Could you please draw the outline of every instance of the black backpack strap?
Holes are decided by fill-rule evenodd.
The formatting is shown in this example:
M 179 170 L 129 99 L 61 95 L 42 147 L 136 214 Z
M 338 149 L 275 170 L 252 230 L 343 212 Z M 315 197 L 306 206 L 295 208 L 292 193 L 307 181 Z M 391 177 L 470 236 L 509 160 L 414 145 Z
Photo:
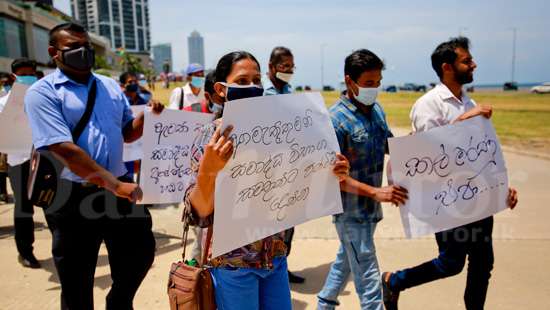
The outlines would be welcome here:
M 83 132 L 89 121 L 95 105 L 96 93 L 97 88 L 96 79 L 94 78 L 90 89 L 88 95 L 86 109 L 84 113 L 72 132 L 73 141 L 75 144 Z
M 181 89 L 181 95 L 179 105 L 179 110 L 183 110 L 184 108 L 184 90 L 183 86 L 179 89 Z

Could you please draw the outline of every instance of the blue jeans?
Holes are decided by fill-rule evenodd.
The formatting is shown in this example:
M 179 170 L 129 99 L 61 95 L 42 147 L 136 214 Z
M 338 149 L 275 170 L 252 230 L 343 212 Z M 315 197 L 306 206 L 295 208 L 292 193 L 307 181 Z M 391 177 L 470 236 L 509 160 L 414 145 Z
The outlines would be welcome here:
M 353 274 L 353 278 L 356 290 L 360 300 L 361 309 L 370 309 L 383 310 L 382 296 L 380 279 L 380 275 L 373 238 L 377 223 L 359 219 L 344 219 L 340 218 L 335 221 L 336 229 L 341 243 L 337 254 L 336 259 L 332 265 L 323 288 L 318 295 L 318 309 L 334 309 L 339 303 L 337 300 L 338 295 L 345 286 L 350 274 Z
M 254 310 L 260 309 L 265 310 L 288 310 L 292 309 L 286 257 L 276 257 L 273 262 L 273 270 L 250 268 L 236 268 L 224 267 L 211 269 L 217 306 L 219 310 L 228 310 L 232 309 L 245 310 L 249 309 Z

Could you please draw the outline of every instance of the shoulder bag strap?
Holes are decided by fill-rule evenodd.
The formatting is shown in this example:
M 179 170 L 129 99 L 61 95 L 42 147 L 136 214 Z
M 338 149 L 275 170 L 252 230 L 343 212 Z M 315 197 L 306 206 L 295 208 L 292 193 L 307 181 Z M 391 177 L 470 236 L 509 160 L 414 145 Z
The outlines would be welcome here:
M 182 261 L 185 261 L 186 247 L 188 238 L 189 224 L 189 217 L 188 219 L 189 213 L 187 212 L 193 212 L 185 208 L 183 212 L 182 222 L 184 223 L 184 227 L 182 237 Z M 213 230 L 213 225 L 209 225 L 207 229 L 207 235 L 205 247 L 202 252 L 203 252 L 202 260 L 200 265 L 203 266 L 208 262 L 208 257 L 212 238 Z M 202 242 L 202 240 L 198 240 L 197 242 Z M 202 243 L 201 246 L 202 248 Z
M 213 225 L 209 225 L 207 229 L 207 234 L 205 247 L 202 252 L 203 252 L 201 266 L 202 266 L 206 265 L 208 261 L 208 257 L 211 243 L 213 232 Z
M 73 141 L 75 144 L 83 132 L 89 121 L 95 104 L 97 86 L 95 78 L 91 77 L 94 79 L 88 94 L 86 109 L 84 113 L 79 121 L 73 130 L 72 134 Z
M 185 260 L 186 248 L 188 237 L 189 225 L 190 227 L 189 220 L 189 212 L 192 212 L 186 207 L 183 208 L 182 219 L 183 224 L 182 243 L 181 241 L 182 249 L 182 262 L 186 261 Z
M 179 89 L 181 89 L 181 95 L 179 105 L 179 110 L 183 110 L 184 108 L 184 88 L 183 86 Z

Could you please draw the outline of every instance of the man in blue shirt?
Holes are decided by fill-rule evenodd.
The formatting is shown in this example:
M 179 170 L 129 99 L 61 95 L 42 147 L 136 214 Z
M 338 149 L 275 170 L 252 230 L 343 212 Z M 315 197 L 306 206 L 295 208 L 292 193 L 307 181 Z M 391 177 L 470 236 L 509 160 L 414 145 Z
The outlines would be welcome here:
M 279 46 L 274 48 L 270 56 L 268 78 L 264 86 L 264 95 L 269 95 L 288 94 L 292 93 L 292 88 L 289 83 L 293 76 L 295 67 L 293 55 L 288 48 Z
M 387 139 L 393 136 L 386 122 L 384 111 L 376 99 L 382 77 L 381 73 L 384 67 L 382 60 L 369 50 L 362 49 L 354 52 L 345 59 L 345 81 L 347 89 L 339 100 L 329 110 L 341 152 L 351 162 L 350 176 L 340 184 L 344 212 L 334 216 L 333 220 L 341 243 L 335 262 L 332 264 L 323 289 L 318 295 L 318 309 L 334 309 L 338 304 L 337 297 L 346 284 L 350 274 L 352 273 L 356 290 L 360 300 L 361 309 L 383 309 L 379 270 L 373 238 L 376 226 L 382 218 L 381 202 L 391 202 L 395 204 L 403 204 L 407 198 L 407 190 L 398 186 L 381 187 L 384 163 L 384 157 L 387 152 Z
M 61 285 L 61 304 L 63 309 L 93 309 L 93 296 L 94 274 L 100 246 L 104 240 L 108 253 L 113 283 L 107 298 L 107 309 L 132 309 L 133 298 L 154 259 L 155 242 L 151 229 L 152 224 L 149 212 L 142 206 L 136 206 L 133 202 L 142 198 L 142 192 L 138 185 L 123 177 L 126 173 L 122 158 L 123 143 L 137 140 L 143 133 L 143 112 L 134 118 L 126 98 L 117 82 L 104 76 L 92 74 L 94 55 L 87 32 L 81 25 L 66 22 L 50 30 L 49 54 L 58 67 L 56 71 L 37 82 L 28 91 L 25 98 L 25 107 L 32 130 L 34 147 L 38 149 L 49 149 L 67 165 L 61 175 L 60 186 L 71 193 L 62 205 L 54 205 L 45 210 L 46 219 L 53 238 L 52 252 Z M 73 142 L 72 132 L 84 113 L 90 89 L 95 84 L 97 91 L 94 108 L 89 121 L 79 139 Z M 162 112 L 162 105 L 156 103 L 151 107 L 156 114 Z
M 288 94 L 292 93 L 292 88 L 289 83 L 293 75 L 294 69 L 294 62 L 293 55 L 289 49 L 285 47 L 280 46 L 274 48 L 270 56 L 269 64 L 268 81 L 265 82 L 264 95 L 266 96 L 271 95 Z M 284 241 L 287 248 L 287 257 L 290 253 L 294 231 L 294 227 L 286 230 L 284 236 Z M 305 279 L 289 271 L 288 275 L 290 283 L 304 283 Z

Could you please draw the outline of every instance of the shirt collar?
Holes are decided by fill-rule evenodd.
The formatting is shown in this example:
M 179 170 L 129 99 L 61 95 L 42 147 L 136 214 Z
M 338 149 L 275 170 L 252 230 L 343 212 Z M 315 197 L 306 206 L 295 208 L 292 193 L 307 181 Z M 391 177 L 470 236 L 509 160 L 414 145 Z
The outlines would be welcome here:
M 344 106 L 352 112 L 355 113 L 357 110 L 357 108 L 351 101 L 347 96 L 345 91 L 341 93 L 340 99 Z
M 54 85 L 56 85 L 63 84 L 67 82 L 70 82 L 77 85 L 83 85 L 80 83 L 76 82 L 63 73 L 59 68 L 57 68 L 54 73 L 54 81 L 53 79 Z M 88 86 L 90 85 L 93 80 L 97 78 L 93 72 L 92 73 L 91 77 L 88 82 Z
M 265 82 L 262 82 L 264 89 L 273 89 L 279 94 L 290 93 L 292 88 L 292 87 L 290 84 L 286 83 L 281 90 L 280 92 L 274 85 L 268 75 L 267 78 Z
M 190 94 L 194 95 L 193 91 L 192 93 L 191 83 L 187 83 L 183 86 L 184 94 Z
M 437 91 L 439 95 L 442 100 L 447 100 L 452 99 L 456 101 L 461 103 L 465 103 L 469 101 L 470 99 L 464 90 L 462 90 L 462 98 L 457 98 L 449 89 L 445 84 L 441 83 L 436 86 Z

